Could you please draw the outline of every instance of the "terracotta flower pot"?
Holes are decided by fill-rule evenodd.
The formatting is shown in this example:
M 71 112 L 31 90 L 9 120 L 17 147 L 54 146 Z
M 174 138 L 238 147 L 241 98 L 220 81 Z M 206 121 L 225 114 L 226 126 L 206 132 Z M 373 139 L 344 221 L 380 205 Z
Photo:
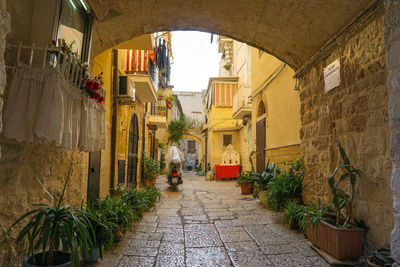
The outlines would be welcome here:
M 331 255 L 340 260 L 352 260 L 359 259 L 362 253 L 363 245 L 362 241 L 359 235 L 355 229 L 347 228 L 339 228 L 322 221 L 318 225 L 316 230 L 311 224 L 307 224 L 306 228 L 306 232 L 307 236 L 313 244 L 320 248 Z M 361 229 L 357 230 L 364 235 L 365 231 Z
M 117 242 L 121 240 L 123 236 L 122 231 L 122 226 L 120 225 L 118 225 L 118 228 L 113 230 L 114 241 L 116 241 Z
M 375 267 L 380 267 L 380 265 L 375 264 L 375 262 L 374 264 L 371 256 L 370 256 L 368 257 L 367 258 L 367 262 L 368 266 Z
M 240 185 L 241 189 L 241 194 L 246 195 L 252 194 L 251 193 L 251 185 L 249 184 L 242 184 Z
M 155 185 L 156 179 L 151 180 L 147 179 L 145 179 L 144 178 L 143 183 L 144 186 Z

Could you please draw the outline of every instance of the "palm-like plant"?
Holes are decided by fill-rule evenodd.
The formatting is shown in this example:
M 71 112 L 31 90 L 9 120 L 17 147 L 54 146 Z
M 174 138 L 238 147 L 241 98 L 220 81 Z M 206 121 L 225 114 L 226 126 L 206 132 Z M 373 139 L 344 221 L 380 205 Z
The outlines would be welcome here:
M 337 167 L 336 167 L 328 181 L 330 187 L 333 195 L 333 203 L 336 214 L 336 225 L 339 225 L 340 220 L 343 216 L 344 222 L 343 226 L 349 223 L 352 224 L 353 222 L 353 216 L 352 207 L 353 201 L 355 194 L 355 188 L 357 177 L 360 178 L 361 176 L 361 170 L 356 169 L 352 166 L 348 157 L 341 145 L 339 141 L 335 144 L 337 145 L 342 159 L 343 160 L 343 164 Z M 345 192 L 340 186 L 346 179 L 349 179 L 351 187 L 349 192 Z M 335 181 L 335 177 L 339 170 L 344 170 L 338 181 Z M 345 216 L 341 211 L 344 207 L 347 213 Z
M 29 245 L 28 252 L 28 263 L 43 266 L 52 266 L 57 260 L 56 252 L 60 249 L 61 243 L 63 250 L 69 250 L 71 254 L 71 260 L 73 266 L 78 266 L 80 258 L 79 248 L 83 253 L 87 253 L 88 249 L 93 246 L 95 241 L 90 234 L 91 225 L 86 211 L 74 206 L 70 206 L 66 204 L 62 205 L 64 195 L 71 172 L 70 168 L 60 197 L 57 201 L 53 196 L 43 185 L 34 170 L 34 175 L 40 185 L 51 200 L 51 204 L 33 204 L 39 207 L 28 212 L 22 216 L 11 225 L 8 232 L 16 225 L 25 219 L 30 218 L 19 234 L 16 241 L 19 242 L 27 236 Z M 34 255 L 35 251 L 41 251 L 41 253 Z

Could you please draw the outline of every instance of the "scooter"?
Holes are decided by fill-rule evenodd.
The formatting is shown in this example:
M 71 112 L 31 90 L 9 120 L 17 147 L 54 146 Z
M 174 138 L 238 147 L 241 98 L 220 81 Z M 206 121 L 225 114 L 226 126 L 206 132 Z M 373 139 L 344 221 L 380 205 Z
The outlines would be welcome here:
M 172 145 L 168 150 L 167 154 L 166 155 L 166 160 L 169 172 L 167 177 L 168 179 L 168 183 L 171 187 L 171 190 L 176 191 L 177 191 L 178 187 L 178 185 L 183 183 L 182 178 L 182 162 L 184 158 L 183 153 L 179 151 L 179 150 L 176 145 Z
M 175 166 L 174 165 L 171 169 L 171 170 L 168 175 L 168 182 L 171 187 L 172 192 L 173 191 L 177 191 L 178 187 L 178 185 L 183 183 L 181 173 L 178 173 L 178 168 Z M 171 164 L 173 164 L 172 162 Z

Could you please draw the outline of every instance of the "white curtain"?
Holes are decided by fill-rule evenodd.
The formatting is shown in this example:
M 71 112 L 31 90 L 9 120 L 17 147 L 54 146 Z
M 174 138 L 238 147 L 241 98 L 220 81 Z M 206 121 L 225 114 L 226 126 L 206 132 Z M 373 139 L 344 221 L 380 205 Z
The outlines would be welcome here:
M 67 150 L 78 149 L 89 152 L 105 149 L 106 143 L 105 115 L 106 111 L 104 105 L 99 103 L 95 100 L 89 98 L 84 92 L 68 83 L 57 70 L 51 69 L 39 69 L 24 67 L 19 67 L 14 74 L 9 93 L 4 116 L 4 133 L 7 138 L 14 139 L 20 142 L 45 144 L 43 143 L 49 143 Z

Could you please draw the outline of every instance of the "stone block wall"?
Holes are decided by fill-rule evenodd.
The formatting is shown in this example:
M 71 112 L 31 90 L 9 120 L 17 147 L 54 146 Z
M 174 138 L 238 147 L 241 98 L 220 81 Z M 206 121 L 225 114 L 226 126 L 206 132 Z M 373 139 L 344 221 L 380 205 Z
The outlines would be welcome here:
M 27 242 L 21 242 L 18 246 L 15 242 L 17 234 L 22 228 L 23 224 L 19 225 L 7 235 L 6 231 L 13 222 L 23 214 L 33 208 L 32 203 L 50 203 L 50 200 L 34 177 L 32 167 L 36 170 L 43 184 L 57 199 L 60 195 L 69 169 L 71 166 L 71 175 L 64 198 L 64 203 L 79 206 L 86 201 L 88 170 L 88 153 L 77 151 L 67 151 L 48 145 L 38 145 L 18 143 L 5 138 L 1 135 L 2 127 L 2 112 L 7 101 L 8 87 L 10 80 L 9 72 L 6 74 L 4 57 L 0 57 L 0 142 L 1 146 L 0 167 L 0 218 L 0 266 L 19 266 L 23 259 L 27 254 Z M 10 15 L 6 10 L 5 0 L 0 0 L 0 54 L 4 56 L 6 43 L 6 35 L 11 31 L 7 37 L 10 41 L 21 40 L 30 35 L 26 35 L 29 20 L 13 20 L 12 31 L 11 30 Z M 30 17 L 31 1 L 19 1 L 10 2 L 9 11 L 13 16 Z
M 71 176 L 65 194 L 64 203 L 79 206 L 86 201 L 88 169 L 88 153 L 77 151 L 66 151 L 48 145 L 31 145 L 16 143 L 0 138 L 2 145 L 2 157 L 0 160 L 0 204 L 1 208 L 0 215 L 0 266 L 17 266 L 27 254 L 27 249 L 26 242 L 18 245 L 14 242 L 18 232 L 22 229 L 23 223 L 13 230 L 10 235 L 6 235 L 6 231 L 13 222 L 24 213 L 33 208 L 32 204 L 39 203 L 50 203 L 50 200 L 37 181 L 34 177 L 32 167 L 37 171 L 39 177 L 47 190 L 53 194 L 56 199 L 60 196 L 69 168 L 71 167 Z
M 393 205 L 394 217 L 394 228 L 391 237 L 391 252 L 393 257 L 397 263 L 395 266 L 400 266 L 400 1 L 396 0 L 386 0 L 385 3 L 386 10 L 385 19 L 385 37 L 387 60 L 387 65 L 389 72 L 388 82 L 389 92 L 389 121 L 391 136 L 390 144 L 392 164 L 393 164 L 392 179 L 392 191 L 394 203 Z
M 384 16 L 382 10 L 367 22 L 354 28 L 341 39 L 325 58 L 321 59 L 308 70 L 301 79 L 302 88 L 300 92 L 302 125 L 300 133 L 301 141 L 301 152 L 304 158 L 305 167 L 304 198 L 306 203 L 315 202 L 319 197 L 326 202 L 331 200 L 331 194 L 327 181 L 336 166 L 342 163 L 335 142 L 339 140 L 347 153 L 353 165 L 362 170 L 362 176 L 357 185 L 354 207 L 355 217 L 359 220 L 364 220 L 370 228 L 368 237 L 376 247 L 389 246 L 390 240 L 390 233 L 393 227 L 393 219 L 391 187 L 391 179 L 392 163 L 390 157 L 390 131 L 388 123 L 388 97 L 386 59 L 384 36 Z M 341 86 L 326 93 L 324 87 L 323 68 L 338 58 L 341 62 Z

